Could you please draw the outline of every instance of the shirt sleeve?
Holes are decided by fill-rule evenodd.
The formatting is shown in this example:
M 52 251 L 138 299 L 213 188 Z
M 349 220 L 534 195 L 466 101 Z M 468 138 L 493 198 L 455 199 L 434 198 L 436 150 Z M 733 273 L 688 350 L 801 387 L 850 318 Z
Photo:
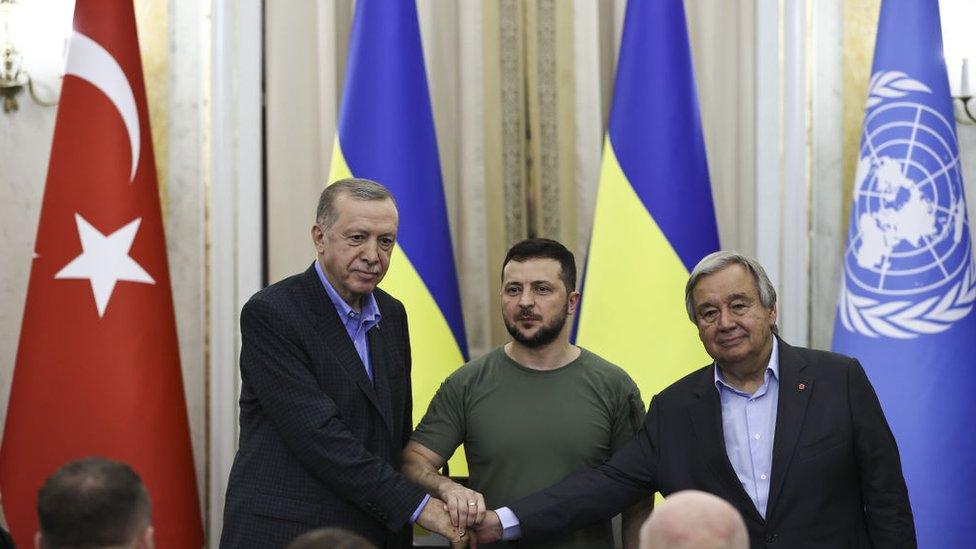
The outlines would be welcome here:
M 463 442 L 466 430 L 463 387 L 455 375 L 451 375 L 443 382 L 432 400 L 427 411 L 410 438 L 438 454 L 445 459 L 449 459 L 457 448 Z
M 631 378 L 625 375 L 620 392 L 612 422 L 611 447 L 611 452 L 614 453 L 628 443 L 643 425 L 645 410 L 639 389 Z

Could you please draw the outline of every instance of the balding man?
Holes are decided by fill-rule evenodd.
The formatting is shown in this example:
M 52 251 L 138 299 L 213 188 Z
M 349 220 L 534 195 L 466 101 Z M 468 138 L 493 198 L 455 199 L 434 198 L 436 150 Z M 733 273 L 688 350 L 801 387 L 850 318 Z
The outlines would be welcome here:
M 749 545 L 748 534 L 742 517 L 732 505 L 718 497 L 708 493 L 694 490 L 687 490 L 673 494 L 657 507 L 642 527 L 640 533 L 640 549 L 746 549 Z

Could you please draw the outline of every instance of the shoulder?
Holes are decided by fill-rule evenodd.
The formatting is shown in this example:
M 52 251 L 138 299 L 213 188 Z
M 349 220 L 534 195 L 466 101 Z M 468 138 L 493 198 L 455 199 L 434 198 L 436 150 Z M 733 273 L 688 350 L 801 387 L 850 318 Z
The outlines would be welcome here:
M 832 352 L 788 345 L 780 339 L 780 368 L 792 368 L 807 369 L 813 374 L 819 377 L 832 377 L 837 376 L 845 378 L 849 375 L 851 367 L 860 368 L 858 361 L 852 357 Z
M 627 371 L 596 354 L 580 346 L 581 352 L 579 359 L 586 375 L 595 376 L 610 384 L 630 389 L 631 387 L 636 388 L 636 384 L 630 375 Z
M 268 286 L 255 293 L 245 304 L 242 310 L 242 317 L 249 314 L 271 313 L 277 310 L 286 310 L 290 307 L 296 306 L 302 302 L 304 293 L 304 280 L 305 274 L 295 274 Z
M 676 404 L 682 404 L 688 401 L 689 398 L 700 396 L 703 391 L 714 390 L 714 369 L 713 365 L 709 364 L 686 375 L 673 383 L 661 391 L 656 397 L 659 403 Z

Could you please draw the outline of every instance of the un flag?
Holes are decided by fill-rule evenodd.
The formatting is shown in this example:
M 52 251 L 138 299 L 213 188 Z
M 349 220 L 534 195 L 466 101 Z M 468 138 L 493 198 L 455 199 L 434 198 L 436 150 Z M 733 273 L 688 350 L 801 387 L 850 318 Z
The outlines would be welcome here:
M 878 393 L 900 449 L 921 547 L 963 547 L 972 542 L 976 521 L 976 468 L 971 464 L 976 447 L 976 397 L 967 382 L 976 365 L 976 316 L 972 313 L 976 292 L 971 241 L 951 101 L 942 50 L 937 0 L 883 1 L 862 134 L 833 343 L 834 350 L 860 359 Z

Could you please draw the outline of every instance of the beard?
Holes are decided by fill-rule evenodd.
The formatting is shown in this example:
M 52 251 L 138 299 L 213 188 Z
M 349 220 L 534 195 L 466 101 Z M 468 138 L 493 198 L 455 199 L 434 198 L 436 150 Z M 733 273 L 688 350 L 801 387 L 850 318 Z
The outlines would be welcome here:
M 559 316 L 555 317 L 548 323 L 543 325 L 531 336 L 524 335 L 519 329 L 516 323 L 518 320 L 528 318 L 539 319 L 539 317 L 532 315 L 525 315 L 521 314 L 516 317 L 515 322 L 510 322 L 506 319 L 505 324 L 509 333 L 515 341 L 527 347 L 534 348 L 544 346 L 552 342 L 558 337 L 566 323 L 568 315 L 564 308 Z

